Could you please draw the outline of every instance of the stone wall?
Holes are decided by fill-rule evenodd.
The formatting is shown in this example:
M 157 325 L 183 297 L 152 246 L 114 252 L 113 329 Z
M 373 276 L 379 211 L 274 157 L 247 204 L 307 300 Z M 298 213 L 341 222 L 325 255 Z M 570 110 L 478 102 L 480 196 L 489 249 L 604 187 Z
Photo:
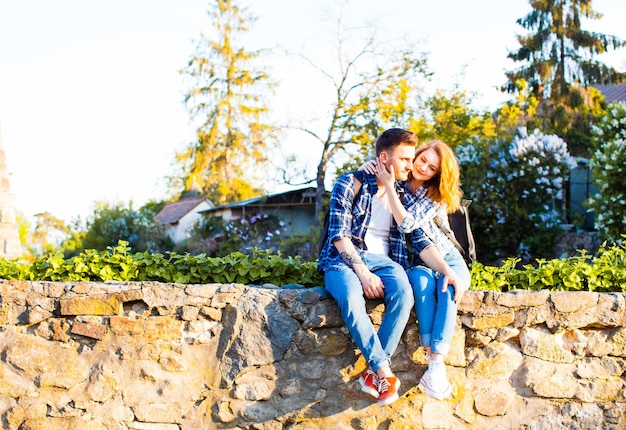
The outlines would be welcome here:
M 447 370 L 455 391 L 449 401 L 436 401 L 417 390 L 417 382 L 425 370 L 424 351 L 418 346 L 416 324 L 411 321 L 391 365 L 402 382 L 399 401 L 382 408 L 359 390 L 357 378 L 365 365 L 348 334 L 333 300 L 320 288 L 307 289 L 221 285 L 182 285 L 151 283 L 58 283 L 2 281 L 0 312 L 0 418 L 4 429 L 139 429 L 162 430 L 207 429 L 360 429 L 364 430 L 439 429 L 626 429 L 626 299 L 624 294 L 573 292 L 468 292 L 461 305 Z M 382 305 L 373 301 L 369 312 L 375 321 L 380 321 Z

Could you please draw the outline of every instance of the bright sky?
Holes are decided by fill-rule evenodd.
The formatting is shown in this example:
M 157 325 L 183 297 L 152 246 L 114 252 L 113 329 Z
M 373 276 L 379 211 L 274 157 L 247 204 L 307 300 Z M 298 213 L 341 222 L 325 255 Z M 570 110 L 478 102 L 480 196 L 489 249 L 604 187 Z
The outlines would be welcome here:
M 166 195 L 164 177 L 171 173 L 172 154 L 193 139 L 194 131 L 182 102 L 184 83 L 178 71 L 185 66 L 201 33 L 211 35 L 207 11 L 208 0 L 0 0 L 0 130 L 16 209 L 27 216 L 46 211 L 66 221 L 91 214 L 95 201 L 133 203 L 136 209 L 150 199 L 161 199 Z M 515 67 L 506 57 L 508 51 L 518 48 L 515 36 L 524 30 L 514 22 L 531 11 L 527 0 L 441 0 L 437 2 L 422 0 L 350 0 L 347 16 L 351 25 L 376 22 L 383 39 L 408 37 L 420 41 L 420 50 L 429 52 L 429 65 L 435 73 L 434 86 L 449 90 L 456 81 L 466 90 L 478 92 L 476 107 L 493 109 L 507 98 L 495 89 L 505 81 L 504 71 Z M 258 19 L 247 34 L 257 45 L 254 49 L 281 45 L 314 58 L 317 51 L 328 50 L 332 32 L 326 6 L 339 3 L 331 0 L 266 0 L 244 2 Z M 319 99 L 321 90 L 277 60 L 271 74 L 280 83 L 273 107 L 276 113 L 324 112 L 329 106 Z M 605 15 L 592 29 L 626 39 L 626 2 L 622 0 L 594 0 L 594 8 Z M 626 71 L 626 49 L 602 59 L 622 71 Z

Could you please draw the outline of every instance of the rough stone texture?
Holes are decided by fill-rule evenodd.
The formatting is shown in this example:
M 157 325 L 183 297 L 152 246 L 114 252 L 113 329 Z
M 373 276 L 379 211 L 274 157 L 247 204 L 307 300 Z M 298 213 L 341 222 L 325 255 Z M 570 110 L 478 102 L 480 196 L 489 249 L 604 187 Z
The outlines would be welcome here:
M 437 401 L 418 391 L 417 384 L 426 367 L 424 348 L 420 347 L 414 317 L 408 326 L 391 365 L 402 382 L 399 401 L 382 408 L 359 390 L 357 378 L 366 365 L 346 330 L 335 303 L 323 288 L 229 285 L 189 285 L 146 283 L 61 283 L 0 281 L 0 419 L 3 429 L 171 430 L 204 429 L 299 430 L 328 429 L 393 430 L 416 429 L 542 429 L 581 428 L 626 429 L 626 297 L 620 293 L 552 292 L 546 291 L 468 292 L 460 305 L 452 347 L 447 362 L 454 395 L 446 401 Z M 374 322 L 379 322 L 384 307 L 380 301 L 371 301 L 368 309 Z

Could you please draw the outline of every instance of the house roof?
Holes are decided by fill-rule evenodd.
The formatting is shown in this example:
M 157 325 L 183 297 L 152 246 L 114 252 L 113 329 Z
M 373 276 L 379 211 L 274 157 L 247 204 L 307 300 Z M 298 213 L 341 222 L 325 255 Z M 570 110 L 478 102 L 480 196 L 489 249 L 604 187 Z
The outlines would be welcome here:
M 203 213 L 217 212 L 224 209 L 231 208 L 245 207 L 258 208 L 265 207 L 290 206 L 311 204 L 315 205 L 315 198 L 316 188 L 312 187 L 303 188 L 275 194 L 260 196 L 245 200 L 211 208 L 204 210 L 198 212 Z
M 592 86 L 599 90 L 604 96 L 607 102 L 608 103 L 617 102 L 626 103 L 626 82 L 619 84 L 597 84 Z
M 208 201 L 203 196 L 198 198 L 186 198 L 176 202 L 170 203 L 164 206 L 155 217 L 155 220 L 163 225 L 176 223 L 183 217 L 200 204 L 205 201 Z

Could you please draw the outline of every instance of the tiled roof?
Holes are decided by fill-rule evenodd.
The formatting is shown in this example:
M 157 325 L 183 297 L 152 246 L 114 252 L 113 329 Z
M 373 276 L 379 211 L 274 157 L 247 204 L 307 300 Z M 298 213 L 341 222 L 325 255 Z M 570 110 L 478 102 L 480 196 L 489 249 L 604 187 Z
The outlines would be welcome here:
M 626 82 L 619 84 L 601 84 L 593 85 L 593 87 L 599 90 L 603 94 L 605 98 L 608 103 L 617 102 L 626 103 Z
M 155 216 L 155 220 L 163 225 L 176 223 L 184 216 L 201 203 L 207 200 L 202 196 L 201 198 L 189 198 L 185 199 L 165 205 L 159 213 Z

